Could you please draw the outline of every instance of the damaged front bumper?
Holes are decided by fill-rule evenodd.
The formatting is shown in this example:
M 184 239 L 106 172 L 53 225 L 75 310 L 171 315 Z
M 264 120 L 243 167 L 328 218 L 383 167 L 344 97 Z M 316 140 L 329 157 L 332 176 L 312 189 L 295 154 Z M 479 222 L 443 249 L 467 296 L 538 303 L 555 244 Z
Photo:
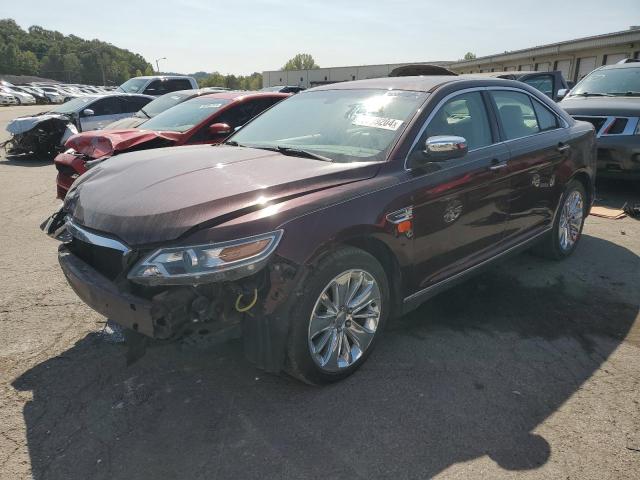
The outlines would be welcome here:
M 107 318 L 112 319 L 121 326 L 128 328 L 153 338 L 158 338 L 152 315 L 152 302 L 128 293 L 121 292 L 111 281 L 70 252 L 63 243 L 59 248 L 58 259 L 63 272 L 69 284 L 78 296 L 90 307 Z
M 304 270 L 276 257 L 252 276 L 230 281 L 166 286 L 160 285 L 144 286 L 126 279 L 127 267 L 139 253 L 128 250 L 108 248 L 115 246 L 105 238 L 81 229 L 68 221 L 63 209 L 44 222 L 41 227 L 48 235 L 63 242 L 59 247 L 58 259 L 67 281 L 79 297 L 91 308 L 131 332 L 153 339 L 170 341 L 188 337 L 200 339 L 207 338 L 206 343 L 214 343 L 242 337 L 246 358 L 260 368 L 272 372 L 279 372 L 284 365 L 286 342 L 290 321 L 291 303 L 295 296 L 292 292 L 300 285 Z M 117 271 L 110 271 L 108 267 L 122 262 Z

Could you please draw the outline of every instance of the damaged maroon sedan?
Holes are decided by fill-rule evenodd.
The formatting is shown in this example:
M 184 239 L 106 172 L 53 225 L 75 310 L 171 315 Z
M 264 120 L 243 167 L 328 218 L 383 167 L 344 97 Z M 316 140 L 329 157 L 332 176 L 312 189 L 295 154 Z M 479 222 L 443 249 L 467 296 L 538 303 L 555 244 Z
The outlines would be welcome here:
M 193 91 L 194 98 L 178 104 L 154 116 L 136 128 L 103 130 L 80 133 L 69 138 L 65 143 L 66 151 L 57 155 L 54 161 L 58 172 L 56 181 L 58 198 L 63 199 L 73 182 L 90 168 L 112 156 L 125 152 L 171 146 L 220 143 L 232 132 L 263 111 L 291 94 L 237 91 L 230 91 L 201 95 L 201 91 Z
M 592 125 L 574 120 L 538 91 L 517 81 L 445 76 L 371 79 L 309 89 L 274 106 L 218 146 L 193 146 L 128 153 L 118 160 L 97 165 L 74 184 L 62 209 L 42 227 L 61 241 L 58 259 L 70 285 L 89 306 L 127 329 L 129 339 L 176 339 L 188 335 L 208 335 L 218 338 L 242 337 L 247 358 L 270 372 L 286 371 L 309 384 L 340 380 L 361 366 L 373 349 L 388 318 L 408 312 L 433 295 L 507 255 L 532 247 L 557 260 L 574 252 L 594 196 L 595 143 Z

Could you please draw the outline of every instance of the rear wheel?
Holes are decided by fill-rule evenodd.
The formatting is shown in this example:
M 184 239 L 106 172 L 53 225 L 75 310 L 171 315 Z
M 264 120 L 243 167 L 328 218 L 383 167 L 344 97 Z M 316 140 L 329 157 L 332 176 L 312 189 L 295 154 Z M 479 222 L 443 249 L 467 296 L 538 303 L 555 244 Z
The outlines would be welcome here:
M 584 187 L 579 181 L 574 180 L 569 182 L 561 200 L 560 209 L 554 223 L 552 230 L 545 240 L 538 245 L 535 251 L 548 258 L 559 260 L 563 259 L 572 254 L 580 240 L 587 210 L 587 199 Z
M 290 374 L 308 383 L 319 384 L 337 381 L 347 377 L 362 365 L 372 350 L 388 315 L 389 291 L 386 275 L 382 267 L 374 257 L 364 251 L 350 247 L 345 247 L 325 257 L 307 280 L 303 295 L 293 309 L 292 323 L 287 350 L 287 369 Z

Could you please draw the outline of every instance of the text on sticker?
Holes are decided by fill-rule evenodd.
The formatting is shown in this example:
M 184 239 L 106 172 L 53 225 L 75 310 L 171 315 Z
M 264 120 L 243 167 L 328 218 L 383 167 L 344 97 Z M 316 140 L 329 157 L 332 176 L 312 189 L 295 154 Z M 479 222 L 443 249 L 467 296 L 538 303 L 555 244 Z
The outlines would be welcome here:
M 395 131 L 402 125 L 403 121 L 396 119 L 372 116 L 360 114 L 355 116 L 352 122 L 353 125 L 377 128 Z

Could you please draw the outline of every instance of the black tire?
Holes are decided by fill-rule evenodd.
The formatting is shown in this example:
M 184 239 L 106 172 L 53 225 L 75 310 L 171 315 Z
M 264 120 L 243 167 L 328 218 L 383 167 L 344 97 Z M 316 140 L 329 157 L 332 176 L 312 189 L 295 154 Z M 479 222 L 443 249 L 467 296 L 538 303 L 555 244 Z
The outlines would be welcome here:
M 342 247 L 321 259 L 318 265 L 306 280 L 298 300 L 291 310 L 291 323 L 287 345 L 287 361 L 285 369 L 292 376 L 306 383 L 316 385 L 334 382 L 341 380 L 352 374 L 365 362 L 378 340 L 384 328 L 390 310 L 390 293 L 387 276 L 382 266 L 373 256 L 362 250 L 352 247 Z M 380 314 L 377 327 L 371 341 L 360 357 L 350 365 L 335 372 L 328 372 L 322 369 L 312 357 L 309 344 L 309 327 L 312 315 L 320 296 L 331 281 L 342 273 L 352 269 L 364 271 L 371 275 L 377 284 L 380 294 Z
M 580 240 L 588 207 L 588 201 L 585 189 L 582 183 L 576 180 L 573 180 L 568 183 L 560 201 L 559 208 L 551 232 L 535 247 L 533 251 L 543 257 L 554 260 L 562 260 L 570 256 L 575 250 Z M 563 248 L 560 241 L 561 233 L 560 224 L 563 210 L 566 201 L 573 192 L 578 192 L 582 199 L 582 219 L 576 240 L 567 248 Z

